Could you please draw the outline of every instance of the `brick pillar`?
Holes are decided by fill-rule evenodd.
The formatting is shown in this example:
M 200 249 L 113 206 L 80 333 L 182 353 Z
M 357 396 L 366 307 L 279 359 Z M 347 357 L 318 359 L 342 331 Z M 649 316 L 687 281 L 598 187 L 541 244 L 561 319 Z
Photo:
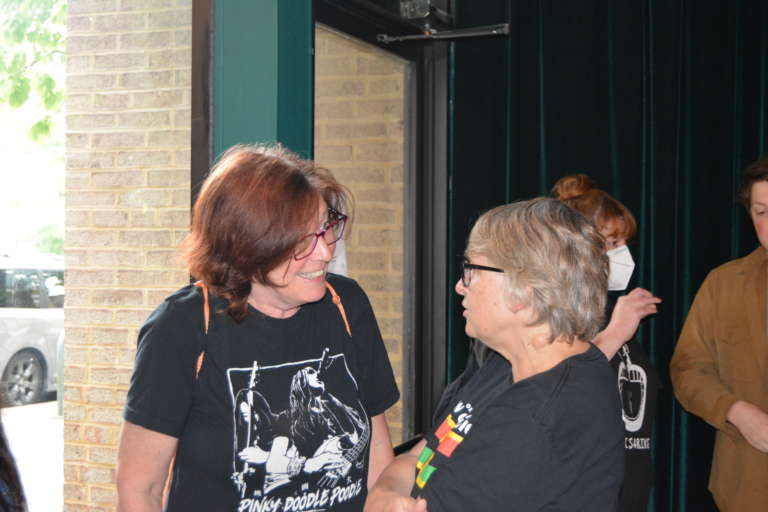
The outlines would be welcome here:
M 166 295 L 189 280 L 177 257 L 179 243 L 187 233 L 189 223 L 190 163 L 191 0 L 70 0 L 68 10 L 66 114 L 66 270 L 64 402 L 65 428 L 64 470 L 65 484 L 65 511 L 116 511 L 114 472 L 121 415 L 134 357 L 137 330 L 153 307 Z

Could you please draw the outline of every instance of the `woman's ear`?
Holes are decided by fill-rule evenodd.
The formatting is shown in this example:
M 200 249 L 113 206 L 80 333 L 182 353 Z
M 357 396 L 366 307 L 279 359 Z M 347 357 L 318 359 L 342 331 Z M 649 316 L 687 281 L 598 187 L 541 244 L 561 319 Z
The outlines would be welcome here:
M 505 293 L 505 301 L 510 311 L 515 314 L 527 308 L 531 303 L 533 292 L 532 288 L 530 286 L 526 286 L 521 297 L 516 294 Z

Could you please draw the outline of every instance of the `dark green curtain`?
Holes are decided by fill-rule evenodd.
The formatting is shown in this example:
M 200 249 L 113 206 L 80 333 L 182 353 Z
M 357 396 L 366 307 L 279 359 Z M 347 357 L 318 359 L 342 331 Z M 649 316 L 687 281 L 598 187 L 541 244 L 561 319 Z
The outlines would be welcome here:
M 637 216 L 640 232 L 631 247 L 637 263 L 637 284 L 649 288 L 664 300 L 658 315 L 644 323 L 639 334 L 664 382 L 659 400 L 654 446 L 657 479 L 650 509 L 657 511 L 716 511 L 707 488 L 714 431 L 707 424 L 683 411 L 674 399 L 667 366 L 694 294 L 709 270 L 726 261 L 747 254 L 758 245 L 748 219 L 734 198 L 742 168 L 765 152 L 768 107 L 768 3 L 764 0 L 489 0 L 482 2 L 456 1 L 457 19 L 462 26 L 510 22 L 510 38 L 455 42 L 453 47 L 450 233 L 452 265 L 455 270 L 469 227 L 481 211 L 503 202 L 546 194 L 560 176 L 581 171 L 590 175 L 603 187 L 625 203 Z M 466 344 L 460 321 L 452 324 L 450 371 L 455 376 L 462 367 Z M 456 319 L 457 301 L 449 305 Z

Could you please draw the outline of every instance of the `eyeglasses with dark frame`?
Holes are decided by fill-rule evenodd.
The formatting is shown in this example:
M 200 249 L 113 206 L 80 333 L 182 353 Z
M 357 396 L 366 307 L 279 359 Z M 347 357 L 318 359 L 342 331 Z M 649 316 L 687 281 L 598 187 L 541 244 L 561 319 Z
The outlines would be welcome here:
M 499 268 L 475 264 L 471 263 L 467 260 L 463 260 L 461 265 L 462 277 L 461 276 L 463 287 L 469 287 L 471 282 L 472 276 L 472 270 L 479 270 L 495 272 L 500 273 L 504 273 L 504 270 Z
M 298 260 L 304 259 L 310 256 L 314 250 L 320 237 L 323 237 L 326 244 L 330 246 L 334 244 L 343 236 L 345 224 L 348 217 L 332 208 L 328 208 L 328 219 L 319 231 L 307 235 L 301 238 L 296 247 L 294 258 Z

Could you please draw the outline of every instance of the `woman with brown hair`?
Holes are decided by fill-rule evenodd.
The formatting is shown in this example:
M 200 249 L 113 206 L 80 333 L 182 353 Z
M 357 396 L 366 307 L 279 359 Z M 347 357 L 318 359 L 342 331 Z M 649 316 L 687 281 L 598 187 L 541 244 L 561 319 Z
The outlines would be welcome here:
M 221 157 L 202 187 L 194 208 L 191 232 L 184 246 L 189 272 L 201 281 L 178 290 L 153 312 L 140 331 L 134 372 L 128 394 L 118 457 L 117 485 L 121 512 L 161 511 L 164 486 L 171 470 L 166 511 L 206 511 L 300 510 L 361 511 L 368 489 L 393 457 L 384 411 L 396 402 L 399 396 L 387 355 L 368 298 L 353 280 L 327 273 L 335 245 L 344 233 L 350 197 L 329 172 L 277 146 L 235 146 Z M 329 452 L 328 428 L 304 430 L 299 441 L 289 417 L 292 379 L 306 367 L 322 373 L 323 390 L 358 420 L 353 443 L 335 443 L 336 452 Z
M 660 300 L 647 290 L 638 287 L 626 294 L 635 265 L 627 244 L 636 234 L 637 225 L 634 216 L 623 204 L 602 190 L 598 189 L 590 178 L 583 174 L 575 174 L 560 179 L 552 189 L 553 196 L 580 212 L 594 223 L 605 240 L 605 252 L 609 259 L 609 272 L 607 312 L 611 319 L 593 341 L 610 360 L 617 376 L 619 392 L 622 399 L 622 414 L 625 430 L 625 473 L 618 510 L 622 512 L 645 512 L 654 480 L 650 441 L 659 386 L 659 378 L 643 347 L 634 337 L 640 321 L 647 315 L 655 313 Z

